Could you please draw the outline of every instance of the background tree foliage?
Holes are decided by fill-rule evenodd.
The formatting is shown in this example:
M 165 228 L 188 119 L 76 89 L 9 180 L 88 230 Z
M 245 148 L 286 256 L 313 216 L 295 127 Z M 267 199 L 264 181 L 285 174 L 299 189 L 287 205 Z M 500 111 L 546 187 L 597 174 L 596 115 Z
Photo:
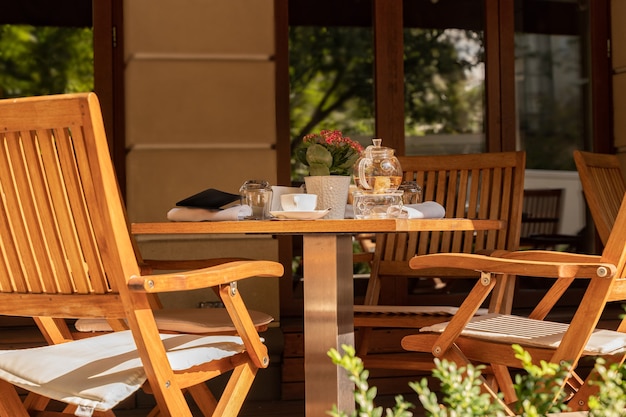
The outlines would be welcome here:
M 322 129 L 339 129 L 351 137 L 372 136 L 374 131 L 374 77 L 373 72 L 374 58 L 372 32 L 371 28 L 346 27 L 313 27 L 295 26 L 290 28 L 290 68 L 292 148 L 296 147 L 304 135 Z M 405 114 L 407 135 L 422 135 L 428 133 L 461 133 L 482 131 L 483 92 L 482 85 L 471 85 L 467 74 L 482 61 L 473 51 L 463 52 L 463 47 L 475 47 L 483 43 L 476 32 L 427 29 L 406 29 L 405 35 Z
M 0 98 L 49 94 L 92 91 L 94 87 L 93 64 L 93 36 L 91 28 L 43 27 L 37 27 L 25 25 L 0 25 Z

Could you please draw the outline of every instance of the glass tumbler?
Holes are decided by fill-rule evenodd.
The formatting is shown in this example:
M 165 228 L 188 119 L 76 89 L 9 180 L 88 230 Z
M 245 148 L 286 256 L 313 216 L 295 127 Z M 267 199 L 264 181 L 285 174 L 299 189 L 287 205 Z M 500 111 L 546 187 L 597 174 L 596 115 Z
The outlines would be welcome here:
M 252 213 L 250 216 L 245 219 L 259 220 L 269 219 L 271 217 L 270 212 L 270 207 L 272 199 L 272 189 L 268 181 L 262 180 L 246 180 L 240 188 L 240 200 L 241 204 L 250 206 Z

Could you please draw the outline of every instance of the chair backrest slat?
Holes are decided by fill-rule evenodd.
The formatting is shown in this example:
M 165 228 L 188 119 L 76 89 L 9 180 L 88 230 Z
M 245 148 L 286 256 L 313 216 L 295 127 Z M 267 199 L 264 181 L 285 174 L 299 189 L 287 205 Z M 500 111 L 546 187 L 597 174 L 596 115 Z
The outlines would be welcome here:
M 615 155 L 578 151 L 574 152 L 574 158 L 581 182 L 586 201 L 590 211 L 597 231 L 602 243 L 606 245 L 621 205 L 623 196 L 626 192 L 626 183 L 624 179 L 618 157 Z

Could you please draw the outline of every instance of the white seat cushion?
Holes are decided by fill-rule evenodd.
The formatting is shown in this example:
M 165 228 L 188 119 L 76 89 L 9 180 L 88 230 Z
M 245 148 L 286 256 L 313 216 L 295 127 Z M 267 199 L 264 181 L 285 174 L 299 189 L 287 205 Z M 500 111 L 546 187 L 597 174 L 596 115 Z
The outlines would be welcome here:
M 511 344 L 516 343 L 540 347 L 549 347 L 554 348 L 558 347 L 569 325 L 564 323 L 529 319 L 529 318 L 510 315 L 492 314 L 481 316 L 476 316 L 472 318 L 461 334 L 477 338 L 492 339 Z M 584 355 L 603 355 L 620 352 L 626 348 L 626 334 L 615 331 L 600 329 L 596 329 L 585 347 Z M 448 322 L 437 324 L 419 329 L 424 332 L 443 332 Z
M 208 333 L 221 333 L 235 330 L 233 323 L 225 308 L 195 308 L 193 309 L 170 309 L 154 310 L 155 321 L 159 330 L 165 332 L 173 332 L 203 334 Z M 105 319 L 88 319 L 84 318 L 75 321 L 75 328 L 81 332 L 108 332 L 113 331 Z M 260 327 L 265 326 L 275 319 L 271 316 L 259 311 L 249 310 L 250 315 L 255 326 Z
M 115 332 L 62 344 L 26 349 L 0 351 L 0 378 L 25 389 L 66 403 L 78 405 L 77 416 L 90 416 L 94 410 L 108 410 L 140 388 L 147 380 L 130 331 Z M 162 334 L 161 337 L 167 350 L 170 363 L 174 370 L 182 370 L 218 359 L 234 355 L 244 350 L 242 339 L 236 336 L 201 336 L 185 334 Z

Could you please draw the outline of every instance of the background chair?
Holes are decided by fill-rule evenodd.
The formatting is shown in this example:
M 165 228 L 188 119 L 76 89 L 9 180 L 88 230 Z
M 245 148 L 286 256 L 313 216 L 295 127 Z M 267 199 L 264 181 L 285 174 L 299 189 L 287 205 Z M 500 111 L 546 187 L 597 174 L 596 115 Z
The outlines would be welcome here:
M 598 329 L 597 325 L 609 302 L 625 300 L 626 228 L 626 198 L 624 198 L 617 219 L 602 256 L 572 254 L 560 252 L 539 251 L 502 252 L 488 256 L 465 254 L 436 254 L 414 257 L 409 264 L 414 269 L 440 267 L 462 267 L 481 272 L 481 278 L 459 309 L 458 313 L 448 322 L 425 328 L 418 334 L 405 337 L 401 343 L 404 348 L 411 351 L 426 352 L 463 364 L 468 362 L 492 364 L 514 368 L 520 368 L 520 361 L 515 356 L 510 344 L 517 343 L 527 350 L 537 364 L 542 360 L 553 363 L 571 363 L 573 371 L 564 385 L 574 394 L 569 404 L 574 410 L 587 409 L 587 399 L 595 388 L 588 382 L 595 377 L 593 371 L 584 383 L 577 371 L 579 360 L 585 356 L 603 356 L 610 362 L 622 363 L 626 349 L 626 324 L 623 320 L 616 331 Z M 499 314 L 477 317 L 473 314 L 501 278 L 508 274 L 517 274 L 519 280 L 526 276 L 549 278 L 553 284 L 542 299 L 527 317 Z M 560 323 L 546 319 L 569 286 L 581 278 L 589 281 L 583 298 L 569 323 Z M 504 393 L 506 404 L 516 401 L 510 376 L 504 368 L 496 366 L 495 370 L 503 370 L 498 376 L 499 387 L 484 387 L 488 391 L 495 392 L 498 388 Z
M 389 328 L 401 329 L 398 334 L 404 335 L 420 327 L 447 320 L 456 310 L 455 304 L 436 305 L 442 301 L 456 301 L 431 294 L 411 294 L 410 280 L 453 277 L 478 278 L 477 274 L 463 270 L 454 271 L 440 268 L 416 271 L 409 268 L 408 262 L 415 255 L 440 252 L 458 252 L 471 253 L 502 249 L 515 250 L 518 246 L 521 220 L 525 156 L 524 152 L 507 152 L 459 155 L 413 156 L 399 158 L 404 172 L 404 180 L 417 182 L 422 187 L 423 201 L 436 201 L 444 206 L 447 218 L 500 219 L 507 222 L 506 229 L 495 231 L 424 232 L 389 234 L 376 234 L 372 268 L 363 305 L 355 305 L 355 326 L 357 330 L 357 344 L 358 354 L 369 368 L 432 370 L 432 363 L 430 359 L 425 362 L 402 353 L 371 350 L 375 340 L 390 340 Z M 491 307 L 496 311 L 510 311 L 512 280 L 510 284 L 502 286 Z M 461 300 L 471 286 L 472 280 L 465 280 L 470 286 L 458 288 Z
M 520 240 L 520 248 L 525 249 L 560 249 L 572 252 L 577 252 L 581 243 L 582 237 L 577 235 L 568 235 L 560 234 L 561 219 L 563 214 L 563 208 L 562 204 L 564 192 L 564 189 L 524 189 L 523 207 Z
M 615 155 L 586 152 L 576 150 L 573 154 L 586 201 L 592 217 L 597 232 L 604 246 L 610 234 L 624 195 L 626 191 L 626 185 L 618 157 Z
M 194 271 L 142 276 L 129 232 L 108 149 L 98 102 L 94 93 L 0 100 L 0 140 L 0 192 L 3 202 L 0 209 L 0 314 L 33 317 L 50 345 L 44 347 L 1 352 L 0 357 L 0 416 L 23 417 L 44 413 L 51 398 L 67 403 L 64 414 L 79 413 L 112 416 L 111 408 L 141 387 L 156 397 L 159 416 L 192 416 L 183 393 L 189 392 L 204 415 L 235 416 L 238 412 L 258 370 L 269 365 L 268 355 L 237 289 L 237 281 L 254 276 L 279 277 L 284 272 L 281 264 L 268 261 L 233 261 Z M 220 298 L 236 331 L 236 336 L 209 336 L 189 334 L 160 334 L 154 318 L 151 294 L 211 287 Z M 115 328 L 130 328 L 74 341 L 64 320 L 76 318 L 104 318 Z M 207 388 L 205 381 L 230 371 L 231 375 L 218 401 Z M 23 404 L 20 400 L 15 385 L 31 392 Z

